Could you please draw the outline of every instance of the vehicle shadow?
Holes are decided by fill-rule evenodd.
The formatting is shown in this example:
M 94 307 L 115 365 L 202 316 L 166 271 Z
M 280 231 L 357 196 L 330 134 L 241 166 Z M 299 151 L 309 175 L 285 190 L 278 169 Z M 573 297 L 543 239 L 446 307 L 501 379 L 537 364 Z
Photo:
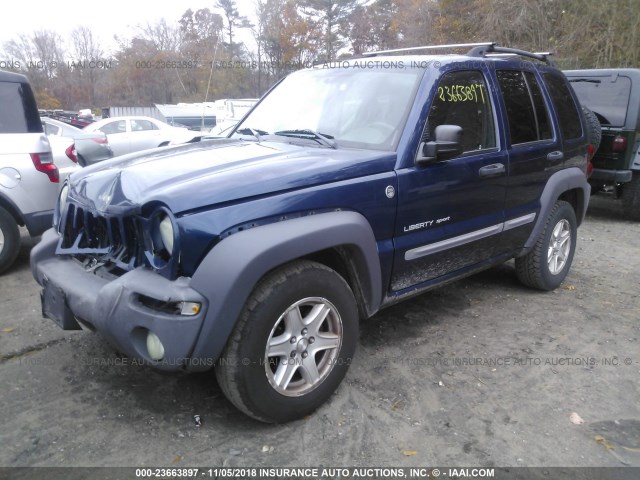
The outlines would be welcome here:
M 602 220 L 617 221 L 630 221 L 623 215 L 622 205 L 622 201 L 613 197 L 614 196 L 603 194 L 599 194 L 591 196 L 586 216 L 587 220 L 591 217 Z
M 25 227 L 20 227 L 20 247 L 19 252 L 14 262 L 0 277 L 9 275 L 30 268 L 30 254 L 31 250 L 40 240 L 41 236 L 31 237 Z

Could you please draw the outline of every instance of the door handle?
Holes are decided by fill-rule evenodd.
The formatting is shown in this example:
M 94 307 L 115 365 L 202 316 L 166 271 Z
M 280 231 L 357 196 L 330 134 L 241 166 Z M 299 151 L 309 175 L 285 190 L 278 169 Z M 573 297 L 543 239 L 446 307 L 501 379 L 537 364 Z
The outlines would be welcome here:
M 479 169 L 479 177 L 488 177 L 500 175 L 506 172 L 505 164 L 500 163 L 488 165 Z
M 552 151 L 554 152 L 550 152 L 547 156 L 547 160 L 550 161 L 559 161 L 564 159 L 564 155 L 562 151 Z

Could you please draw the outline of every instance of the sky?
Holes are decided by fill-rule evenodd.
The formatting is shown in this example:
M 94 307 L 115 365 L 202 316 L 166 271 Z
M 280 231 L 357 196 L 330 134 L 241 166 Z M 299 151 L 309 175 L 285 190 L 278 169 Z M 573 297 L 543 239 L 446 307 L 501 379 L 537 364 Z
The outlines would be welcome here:
M 113 37 L 117 35 L 126 38 L 133 36 L 137 25 L 153 24 L 164 17 L 168 24 L 176 23 L 184 12 L 190 8 L 194 11 L 201 8 L 208 8 L 219 13 L 223 12 L 214 9 L 215 0 L 64 0 L 56 2 L 39 0 L 31 0 L 22 2 L 12 2 L 11 12 L 7 6 L 4 7 L 2 26 L 0 30 L 0 52 L 5 42 L 12 40 L 22 33 L 30 34 L 37 30 L 45 29 L 57 31 L 68 44 L 71 32 L 78 26 L 89 27 L 100 42 L 105 51 L 116 50 L 117 44 Z M 253 18 L 255 9 L 253 0 L 235 0 L 240 14 Z

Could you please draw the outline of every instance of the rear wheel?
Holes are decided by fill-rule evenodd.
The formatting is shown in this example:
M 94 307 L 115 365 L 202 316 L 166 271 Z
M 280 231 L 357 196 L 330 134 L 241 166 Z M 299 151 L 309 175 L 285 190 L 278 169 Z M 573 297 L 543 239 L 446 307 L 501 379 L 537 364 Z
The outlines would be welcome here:
M 525 285 L 544 290 L 552 290 L 558 287 L 566 277 L 570 268 L 575 251 L 576 241 L 577 224 L 574 210 L 570 204 L 564 201 L 557 201 L 546 221 L 545 226 L 532 250 L 526 255 L 515 260 L 516 272 L 519 279 Z
M 20 245 L 20 234 L 15 220 L 11 214 L 6 210 L 0 206 L 0 274 L 7 270 L 13 263 L 18 254 Z
M 227 398 L 244 413 L 261 421 L 279 423 L 301 418 L 311 413 L 327 400 L 338 386 L 346 373 L 355 349 L 358 332 L 357 308 L 352 291 L 344 279 L 334 271 L 323 265 L 308 261 L 298 261 L 276 270 L 261 281 L 248 300 L 215 370 L 218 381 Z
M 626 217 L 632 220 L 640 221 L 640 172 L 636 171 L 633 171 L 632 180 L 622 186 L 622 192 L 623 212 Z

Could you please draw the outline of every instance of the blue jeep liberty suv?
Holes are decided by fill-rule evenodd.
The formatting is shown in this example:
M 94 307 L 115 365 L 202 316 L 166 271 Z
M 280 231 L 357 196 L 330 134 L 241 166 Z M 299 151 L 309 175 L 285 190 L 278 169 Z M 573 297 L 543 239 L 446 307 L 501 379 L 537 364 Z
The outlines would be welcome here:
M 579 104 L 566 78 L 545 55 L 485 43 L 448 46 L 468 50 L 466 54 L 416 55 L 414 51 L 386 51 L 293 72 L 276 84 L 225 138 L 145 151 L 91 166 L 73 174 L 60 193 L 53 225 L 31 253 L 32 272 L 41 287 L 43 313 L 65 329 L 88 328 L 99 333 L 121 352 L 164 370 L 202 371 L 212 368 L 227 398 L 247 415 L 264 422 L 284 422 L 308 415 L 329 398 L 346 374 L 357 344 L 359 320 L 417 294 L 514 258 L 518 278 L 526 285 L 547 291 L 557 288 L 569 272 L 576 246 L 576 230 L 584 217 L 591 191 L 586 177 L 589 136 Z

